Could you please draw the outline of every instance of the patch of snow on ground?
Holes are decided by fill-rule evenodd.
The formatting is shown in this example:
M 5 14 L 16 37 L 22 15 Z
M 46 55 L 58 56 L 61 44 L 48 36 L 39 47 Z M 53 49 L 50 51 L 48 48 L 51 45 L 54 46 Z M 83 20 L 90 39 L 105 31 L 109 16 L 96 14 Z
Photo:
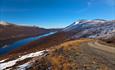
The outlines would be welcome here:
M 1 21 L 0 20 L 0 24 L 3 25 L 9 25 L 7 22 Z
M 0 64 L 0 70 L 6 69 L 7 67 L 11 67 L 11 66 L 15 65 L 15 63 L 19 60 L 15 60 L 11 61 L 3 63 Z
M 49 51 L 47 50 L 42 50 L 44 51 L 39 51 L 34 53 L 30 53 L 22 56 L 19 58 L 18 59 L 6 62 L 3 61 L 5 60 L 1 60 L 0 62 L 4 62 L 5 63 L 0 63 L 0 70 L 7 69 L 5 68 L 10 67 L 16 64 L 16 62 L 21 61 L 28 58 L 36 57 L 44 54 L 45 51 Z
M 33 53 L 28 54 L 23 56 L 18 59 L 20 60 L 24 60 L 25 59 L 34 57 L 42 55 L 44 52 L 45 51 L 47 51 L 45 50 L 43 51 L 41 51 Z
M 5 60 L 1 60 L 0 63 L 2 63 L 8 59 L 3 59 Z
M 17 70 L 25 70 L 31 66 L 31 63 L 28 62 L 22 65 L 18 66 Z

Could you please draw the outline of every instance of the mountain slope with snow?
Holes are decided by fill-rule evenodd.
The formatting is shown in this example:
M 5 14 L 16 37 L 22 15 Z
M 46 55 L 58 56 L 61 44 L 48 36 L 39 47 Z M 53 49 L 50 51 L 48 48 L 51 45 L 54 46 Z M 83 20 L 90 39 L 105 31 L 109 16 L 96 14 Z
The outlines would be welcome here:
M 3 21 L 0 21 L 0 25 L 9 25 L 9 24 Z
M 95 20 L 82 20 L 75 22 L 69 26 L 63 29 L 64 32 L 72 32 L 77 33 L 73 36 L 71 37 L 73 38 L 97 38 L 106 39 L 110 39 L 114 37 L 115 35 L 115 21 L 113 20 L 110 21 L 106 20 L 97 19 Z
M 58 32 L 54 34 L 31 42 L 5 55 L 1 57 L 0 58 L 0 70 L 77 70 L 75 69 L 82 70 L 114 70 L 115 68 L 113 64 L 114 64 L 114 53 L 112 53 L 108 52 L 102 49 L 106 47 L 102 47 L 96 44 L 94 44 L 98 42 L 96 41 L 103 42 L 95 39 L 100 39 L 104 40 L 115 41 L 115 21 L 113 20 L 109 21 L 107 20 L 97 19 L 95 20 L 81 20 L 73 23 L 67 27 L 62 30 L 63 31 L 58 31 Z M 99 47 L 101 47 L 102 50 L 99 49 L 95 49 Z M 95 38 L 93 39 L 87 39 L 89 38 Z M 72 40 L 74 39 L 78 39 L 80 40 Z M 85 39 L 80 39 L 81 38 L 87 38 Z M 10 28 L 13 28 L 11 25 Z M 109 47 L 113 47 L 111 46 L 106 46 Z M 108 43 L 105 44 L 109 45 Z M 18 28 L 17 26 L 16 28 Z M 71 39 L 72 37 L 73 39 Z M 97 47 L 95 48 L 93 47 Z M 17 30 L 16 31 L 17 33 Z M 24 31 L 25 33 L 25 30 Z
M 4 21 L 0 21 L 0 26 L 5 26 L 14 25 L 16 24 L 9 23 Z

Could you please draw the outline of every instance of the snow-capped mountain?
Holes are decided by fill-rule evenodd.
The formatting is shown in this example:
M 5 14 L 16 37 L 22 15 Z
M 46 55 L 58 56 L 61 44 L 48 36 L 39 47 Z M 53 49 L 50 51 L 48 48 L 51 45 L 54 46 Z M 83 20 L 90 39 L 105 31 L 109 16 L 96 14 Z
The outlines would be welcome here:
M 63 31 L 69 31 L 73 29 L 77 28 L 77 26 L 79 23 L 80 22 L 75 22 L 63 29 Z
M 13 25 L 15 25 L 4 21 L 0 21 L 0 25 L 3 26 Z
M 104 39 L 113 38 L 111 37 L 115 36 L 115 21 L 113 20 L 109 21 L 107 20 L 98 19 L 94 20 L 81 20 L 73 23 L 67 27 L 62 30 L 65 32 L 73 32 L 77 33 L 73 36 L 71 37 L 76 38 L 106 38 Z
M 105 20 L 99 20 L 95 19 L 97 20 L 80 20 L 76 22 L 75 22 L 63 29 L 63 31 L 69 31 L 74 30 L 78 30 L 81 29 L 79 30 L 89 27 L 93 27 L 98 25 L 98 26 L 103 24 L 104 23 L 108 22 Z

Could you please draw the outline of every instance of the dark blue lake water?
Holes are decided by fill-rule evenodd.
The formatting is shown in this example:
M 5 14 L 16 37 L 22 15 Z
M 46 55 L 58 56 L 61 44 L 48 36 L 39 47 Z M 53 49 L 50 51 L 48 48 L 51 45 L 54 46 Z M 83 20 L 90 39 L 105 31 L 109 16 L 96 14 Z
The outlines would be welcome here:
M 14 42 L 14 43 L 7 46 L 8 47 L 0 48 L 0 55 L 2 55 L 7 53 L 11 51 L 16 49 L 17 48 L 25 45 L 31 42 L 41 38 L 44 37 L 51 35 L 57 32 L 51 32 L 40 36 L 27 38 L 22 40 L 20 40 L 16 42 Z

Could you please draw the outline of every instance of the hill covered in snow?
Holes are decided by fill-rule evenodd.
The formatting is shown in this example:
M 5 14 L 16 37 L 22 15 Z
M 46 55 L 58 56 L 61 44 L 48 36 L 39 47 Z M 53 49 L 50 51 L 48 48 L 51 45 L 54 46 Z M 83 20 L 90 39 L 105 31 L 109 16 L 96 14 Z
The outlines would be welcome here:
M 109 40 L 115 38 L 115 20 L 108 20 L 97 19 L 93 20 L 81 20 L 73 23 L 67 27 L 62 30 L 65 32 L 71 32 L 76 33 L 71 37 L 74 38 L 93 38 L 104 39 Z

